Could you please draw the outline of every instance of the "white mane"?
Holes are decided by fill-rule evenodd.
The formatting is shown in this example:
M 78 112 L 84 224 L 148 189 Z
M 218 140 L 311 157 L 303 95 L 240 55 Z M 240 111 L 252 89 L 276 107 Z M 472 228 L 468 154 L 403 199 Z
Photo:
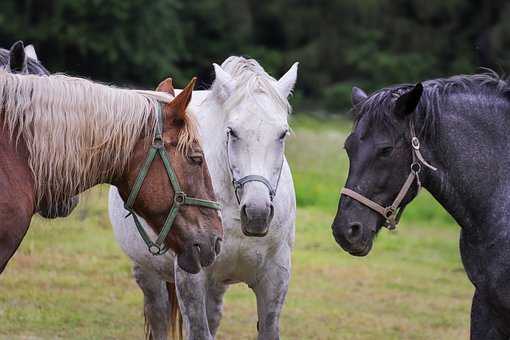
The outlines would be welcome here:
M 267 107 L 260 101 L 256 100 L 254 97 L 255 94 L 265 94 L 270 98 L 273 103 L 282 109 L 277 112 L 283 112 L 287 114 L 291 114 L 291 107 L 286 97 L 282 96 L 276 87 L 277 81 L 267 73 L 265 71 L 256 60 L 235 56 L 231 56 L 223 62 L 221 66 L 223 70 L 230 74 L 235 82 L 235 88 L 224 104 L 224 108 L 228 111 L 232 110 L 243 101 L 250 100 L 254 102 L 264 113 L 271 114 L 275 113 L 273 108 Z M 217 92 L 217 85 L 215 80 L 211 88 L 212 92 Z
M 29 164 L 34 175 L 37 199 L 45 199 L 50 206 L 92 186 L 97 183 L 105 181 L 120 173 L 125 166 L 137 141 L 142 133 L 153 134 L 155 126 L 155 111 L 159 101 L 169 102 L 173 98 L 162 93 L 121 89 L 95 83 L 89 80 L 61 75 L 43 76 L 10 74 L 0 70 L 0 97 L 2 101 L 0 115 L 12 138 L 24 140 L 29 152 Z

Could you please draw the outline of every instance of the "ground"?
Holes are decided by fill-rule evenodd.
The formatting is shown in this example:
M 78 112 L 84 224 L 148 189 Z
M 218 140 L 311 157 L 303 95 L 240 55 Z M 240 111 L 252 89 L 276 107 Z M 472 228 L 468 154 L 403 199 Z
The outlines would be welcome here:
M 339 191 L 345 180 L 348 164 L 342 145 L 350 125 L 339 118 L 307 118 L 302 115 L 292 118 L 294 133 L 288 141 L 287 152 L 293 172 L 298 200 L 297 232 L 291 284 L 281 322 L 282 339 L 467 339 L 469 331 L 469 311 L 473 289 L 463 270 L 458 253 L 458 227 L 425 191 L 408 207 L 396 232 L 382 230 L 369 256 L 362 258 L 352 257 L 339 248 L 332 237 L 330 227 L 336 208 Z M 143 333 L 142 295 L 131 276 L 131 263 L 115 243 L 107 214 L 107 187 L 102 185 L 85 194 L 79 207 L 69 218 L 51 221 L 36 217 L 21 247 L 0 278 L 0 339 L 142 339 Z M 217 339 L 254 339 L 256 335 L 256 306 L 254 296 L 246 286 L 240 284 L 232 287 L 226 295 L 225 312 Z

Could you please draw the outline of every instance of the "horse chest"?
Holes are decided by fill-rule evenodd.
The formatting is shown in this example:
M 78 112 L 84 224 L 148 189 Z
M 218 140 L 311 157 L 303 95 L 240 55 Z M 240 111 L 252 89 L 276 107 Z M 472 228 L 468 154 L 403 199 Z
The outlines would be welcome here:
M 508 291 L 507 284 L 510 280 L 510 272 L 508 265 L 510 262 L 510 255 L 507 250 L 510 246 L 510 238 L 506 232 L 500 235 L 492 241 L 481 244 L 474 244 L 469 242 L 463 232 L 461 232 L 460 246 L 461 258 L 467 274 L 472 283 L 479 289 L 486 290 Z
M 215 280 L 227 284 L 239 282 L 249 282 L 255 280 L 258 273 L 263 268 L 267 258 L 271 256 L 271 250 L 274 246 L 274 240 L 268 235 L 263 238 L 259 238 L 247 237 L 242 234 L 240 225 L 234 221 L 225 221 L 225 242 L 222 251 L 216 261 L 211 268 L 210 271 Z

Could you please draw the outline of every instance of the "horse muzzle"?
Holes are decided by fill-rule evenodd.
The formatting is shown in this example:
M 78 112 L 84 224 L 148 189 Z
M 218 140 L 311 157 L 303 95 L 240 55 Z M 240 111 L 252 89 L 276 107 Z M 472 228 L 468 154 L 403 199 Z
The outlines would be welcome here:
M 204 267 L 211 265 L 221 250 L 221 246 L 222 238 L 214 236 L 209 240 L 191 242 L 187 245 L 182 253 L 177 256 L 177 262 L 180 268 L 189 273 L 194 274 L 198 273 Z
M 262 200 L 258 201 L 253 201 L 247 202 L 241 205 L 240 218 L 241 216 L 241 227 L 244 235 L 252 237 L 263 237 L 268 233 L 270 224 L 274 215 L 274 208 L 273 203 L 269 200 Z
M 375 234 L 370 228 L 366 228 L 361 222 L 339 223 L 335 221 L 332 227 L 334 237 L 336 241 L 345 251 L 354 256 L 366 256 L 372 248 Z

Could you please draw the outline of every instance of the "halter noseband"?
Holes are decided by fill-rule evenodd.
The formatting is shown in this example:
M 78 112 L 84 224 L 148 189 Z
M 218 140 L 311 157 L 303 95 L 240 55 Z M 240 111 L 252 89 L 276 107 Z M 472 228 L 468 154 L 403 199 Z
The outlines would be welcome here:
M 183 192 L 180 186 L 176 175 L 170 163 L 169 155 L 166 151 L 162 137 L 164 116 L 159 104 L 156 109 L 156 114 L 157 124 L 154 138 L 145 161 L 140 169 L 132 189 L 124 206 L 129 213 L 126 218 L 131 214 L 140 235 L 146 244 L 151 255 L 161 255 L 167 252 L 168 248 L 164 246 L 164 242 L 170 232 L 176 217 L 181 206 L 186 205 L 198 206 L 217 210 L 221 210 L 221 206 L 218 202 L 190 197 Z M 163 163 L 171 185 L 174 191 L 174 196 L 173 203 L 162 228 L 155 242 L 151 241 L 147 233 L 140 222 L 133 208 L 133 206 L 156 155 L 159 155 Z
M 227 141 L 226 145 L 227 151 L 227 165 L 231 174 L 232 182 L 234 189 L 235 194 L 238 204 L 240 204 L 240 199 L 238 191 L 243 188 L 246 183 L 251 182 L 259 182 L 265 185 L 268 189 L 271 203 L 273 201 L 277 191 L 283 167 L 284 162 L 284 158 L 282 156 L 282 162 L 280 166 L 277 180 L 276 184 L 274 188 L 268 179 L 263 176 L 257 175 L 248 175 L 243 177 L 239 179 L 235 179 L 234 173 L 231 166 L 229 152 L 229 145 L 230 133 L 228 130 L 227 135 Z
M 416 179 L 418 188 L 418 192 L 421 188 L 421 182 L 419 176 L 421 170 L 422 164 L 435 172 L 437 169 L 427 162 L 423 157 L 420 151 L 420 141 L 416 135 L 413 122 L 411 120 L 410 125 L 412 152 L 413 161 L 410 167 L 410 173 L 401 188 L 397 196 L 391 205 L 385 207 L 348 188 L 343 188 L 341 194 L 352 198 L 373 210 L 383 216 L 385 220 L 384 226 L 391 230 L 395 229 L 398 223 L 404 208 L 399 206 Z

